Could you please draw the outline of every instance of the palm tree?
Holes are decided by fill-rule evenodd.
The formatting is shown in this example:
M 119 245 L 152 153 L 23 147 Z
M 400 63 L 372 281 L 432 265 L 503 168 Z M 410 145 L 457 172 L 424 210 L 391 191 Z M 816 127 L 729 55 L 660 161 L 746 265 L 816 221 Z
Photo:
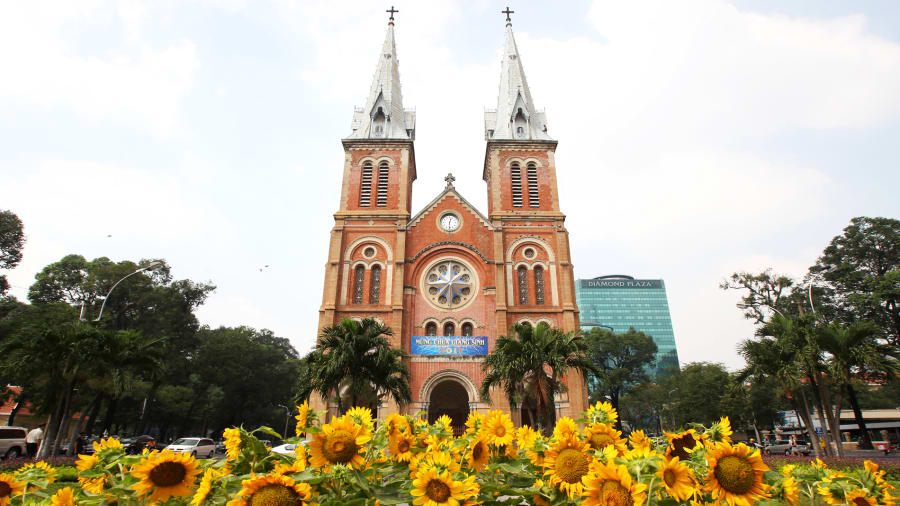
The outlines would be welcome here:
M 528 409 L 532 419 L 537 421 L 538 426 L 546 431 L 552 428 L 555 422 L 554 397 L 567 389 L 561 380 L 568 369 L 573 368 L 584 375 L 595 370 L 587 357 L 587 345 L 580 335 L 573 333 L 566 333 L 543 322 L 533 328 L 529 323 L 515 324 L 510 331 L 511 337 L 501 336 L 497 339 L 494 350 L 486 356 L 482 367 L 486 374 L 479 391 L 483 400 L 490 403 L 490 388 L 501 385 L 512 409 L 522 404 Z
M 837 323 L 833 323 L 821 326 L 818 333 L 818 340 L 823 350 L 830 354 L 828 362 L 831 374 L 847 394 L 856 422 L 861 432 L 860 449 L 872 449 L 872 444 L 856 396 L 852 383 L 853 376 L 867 373 L 882 374 L 897 374 L 900 369 L 900 353 L 896 348 L 880 341 L 881 329 L 870 322 L 856 322 L 847 326 Z M 839 392 L 834 415 L 835 422 L 839 423 L 842 396 Z
M 340 413 L 364 400 L 368 405 L 389 395 L 401 406 L 410 403 L 412 398 L 409 382 L 409 371 L 403 360 L 407 357 L 401 349 L 395 348 L 385 336 L 393 335 L 392 329 L 369 317 L 358 322 L 345 317 L 339 324 L 323 329 L 315 349 L 303 359 L 305 370 L 301 378 L 300 397 L 303 398 L 316 391 L 326 399 L 335 396 Z M 350 406 L 344 406 L 345 399 L 350 401 Z

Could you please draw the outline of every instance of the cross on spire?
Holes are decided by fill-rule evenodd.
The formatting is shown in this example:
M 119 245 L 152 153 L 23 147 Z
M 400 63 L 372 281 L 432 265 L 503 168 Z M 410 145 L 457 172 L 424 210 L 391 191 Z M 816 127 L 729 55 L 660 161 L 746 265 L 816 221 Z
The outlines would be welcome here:
M 444 179 L 447 183 L 447 187 L 452 187 L 454 182 L 456 178 L 451 174 L 453 173 L 448 173 L 448 174 Z
M 389 23 L 393 24 L 394 18 L 394 13 L 400 12 L 398 11 L 400 10 L 396 10 L 393 5 L 392 5 L 390 9 L 389 9 L 384 12 L 388 12 L 390 15 L 389 19 Z
M 511 24 L 511 19 L 510 14 L 514 13 L 515 11 L 510 10 L 508 6 L 507 6 L 505 10 L 500 12 L 506 15 L 506 20 L 507 24 Z

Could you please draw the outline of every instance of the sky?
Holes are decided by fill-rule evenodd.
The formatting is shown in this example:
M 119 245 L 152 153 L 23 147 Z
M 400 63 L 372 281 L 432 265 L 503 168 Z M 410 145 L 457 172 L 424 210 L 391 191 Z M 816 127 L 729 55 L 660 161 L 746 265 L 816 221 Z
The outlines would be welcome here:
M 386 29 L 387 7 L 371 1 L 83 1 L 0 2 L 0 209 L 10 209 L 24 221 L 27 240 L 23 262 L 8 274 L 14 295 L 23 300 L 37 271 L 68 254 L 124 260 L 166 258 L 176 278 L 211 282 L 218 287 L 198 313 L 201 324 L 268 328 L 305 353 L 314 344 L 332 214 L 337 210 L 343 165 L 341 138 L 349 136 L 353 107 L 364 105 Z M 730 272 L 766 269 L 800 277 L 854 216 L 900 217 L 900 2 L 667 0 L 626 2 L 594 1 L 510 3 L 517 43 L 536 105 L 547 112 L 549 133 L 559 141 L 556 161 L 562 212 L 566 213 L 576 278 L 621 274 L 665 280 L 681 363 L 712 360 L 739 369 L 738 343 L 752 336 L 753 327 L 735 306 L 740 295 L 717 287 Z M 459 192 L 485 212 L 483 110 L 496 107 L 506 2 L 396 1 L 396 36 L 405 107 L 417 110 L 417 179 L 412 190 L 414 214 L 444 189 L 443 176 L 453 171 Z

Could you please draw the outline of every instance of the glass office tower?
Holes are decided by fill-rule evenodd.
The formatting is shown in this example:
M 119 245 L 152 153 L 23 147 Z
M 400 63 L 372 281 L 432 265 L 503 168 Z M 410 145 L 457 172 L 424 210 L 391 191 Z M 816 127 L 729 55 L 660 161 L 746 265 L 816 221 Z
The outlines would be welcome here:
M 652 337 L 658 348 L 656 365 L 652 371 L 654 376 L 671 367 L 679 367 L 679 363 L 664 282 L 660 279 L 635 279 L 630 276 L 613 275 L 581 280 L 576 281 L 576 299 L 580 310 L 581 328 L 586 331 L 594 327 L 611 329 L 616 333 L 626 333 L 631 327 Z

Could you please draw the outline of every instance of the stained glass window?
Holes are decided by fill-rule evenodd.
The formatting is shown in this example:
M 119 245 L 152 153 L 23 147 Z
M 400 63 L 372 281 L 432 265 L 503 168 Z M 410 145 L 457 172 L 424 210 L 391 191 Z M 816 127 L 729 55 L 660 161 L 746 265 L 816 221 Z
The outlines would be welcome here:
M 371 270 L 370 290 L 369 297 L 369 304 L 379 304 L 380 292 L 381 266 L 374 265 Z
M 536 266 L 534 269 L 535 295 L 536 304 L 543 305 L 545 301 L 544 298 L 544 289 L 543 268 L 540 266 Z
M 428 322 L 430 323 L 426 324 L 425 330 L 426 336 L 436 336 L 437 329 L 437 325 L 433 322 Z
M 462 334 L 462 336 L 470 337 L 473 336 L 473 325 L 470 323 L 464 323 L 461 328 Z
M 449 322 L 444 325 L 443 330 L 443 335 L 446 336 L 453 336 L 455 335 L 455 331 L 454 324 Z
M 524 305 L 528 304 L 528 296 L 527 275 L 527 271 L 526 267 L 522 266 L 518 270 L 518 274 L 519 304 Z
M 354 275 L 354 281 L 353 304 L 362 304 L 363 298 L 363 294 L 364 276 L 365 268 L 363 265 L 359 265 L 355 268 Z

